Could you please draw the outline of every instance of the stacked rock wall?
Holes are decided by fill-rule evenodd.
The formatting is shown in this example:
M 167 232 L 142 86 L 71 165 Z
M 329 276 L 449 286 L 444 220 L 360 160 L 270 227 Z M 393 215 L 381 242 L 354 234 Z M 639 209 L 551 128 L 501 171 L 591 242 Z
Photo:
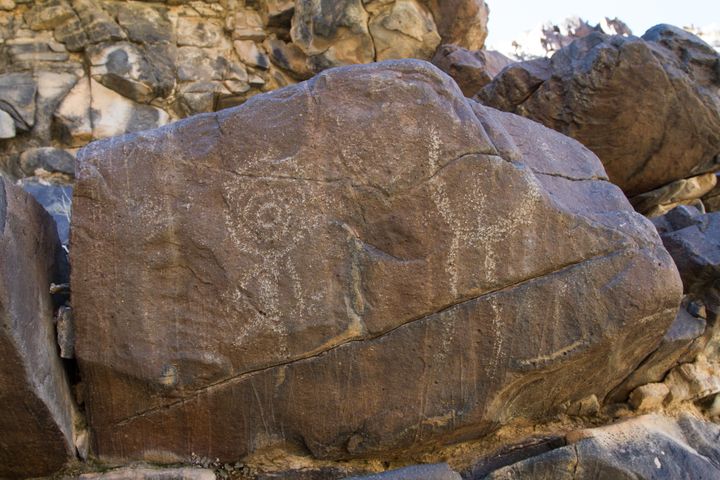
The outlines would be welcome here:
M 159 126 L 192 114 L 212 111 L 241 103 L 254 95 L 303 80 L 328 67 L 406 57 L 430 59 L 440 43 L 451 43 L 471 49 L 481 49 L 485 40 L 488 9 L 482 0 L 455 0 L 449 3 L 432 0 L 361 1 L 271 0 L 174 1 L 162 2 L 91 0 L 3 1 L 0 12 L 0 166 L 6 175 L 17 178 L 33 175 L 38 168 L 62 175 L 72 175 L 72 168 L 58 167 L 59 160 L 90 141 Z M 45 151 L 40 162 L 34 162 L 37 147 L 54 147 L 61 150 Z

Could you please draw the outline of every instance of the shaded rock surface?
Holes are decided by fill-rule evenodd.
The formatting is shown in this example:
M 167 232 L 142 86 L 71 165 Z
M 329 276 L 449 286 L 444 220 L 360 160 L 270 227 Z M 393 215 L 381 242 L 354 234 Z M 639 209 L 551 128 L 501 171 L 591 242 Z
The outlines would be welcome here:
M 359 476 L 347 477 L 347 480 L 421 480 L 461 480 L 461 476 L 450 468 L 447 464 L 436 464 L 434 465 L 417 465 L 377 474 Z
M 482 50 L 472 51 L 453 45 L 442 45 L 436 52 L 431 62 L 452 77 L 467 97 L 472 97 L 491 81 L 502 69 L 514 61 L 495 51 Z
M 578 140 L 599 156 L 611 180 L 631 196 L 652 190 L 674 181 L 718 169 L 720 146 L 720 100 L 718 96 L 719 77 L 717 73 L 718 53 L 692 34 L 668 25 L 660 25 L 649 30 L 642 39 L 593 33 L 560 50 L 551 58 L 519 63 L 507 68 L 477 95 L 484 104 L 531 118 Z
M 0 405 L 0 476 L 16 478 L 40 476 L 53 473 L 74 456 L 74 409 L 68 383 L 57 353 L 53 323 L 53 306 L 49 291 L 50 283 L 56 281 L 57 255 L 60 248 L 51 218 L 27 193 L 0 176 L 0 356 Z
M 158 452 L 180 460 L 194 453 L 231 461 L 267 447 L 306 448 L 315 458 L 336 459 L 405 452 L 485 434 L 516 417 L 543 418 L 567 403 L 590 397 L 603 398 L 656 347 L 675 316 L 680 294 L 679 278 L 652 225 L 633 211 L 619 189 L 607 181 L 599 159 L 575 141 L 519 117 L 487 108 L 465 98 L 452 80 L 426 62 L 402 61 L 329 70 L 305 83 L 253 99 L 239 108 L 197 117 L 155 130 L 95 143 L 80 152 L 73 221 L 73 305 L 77 329 L 76 355 L 82 373 L 96 453 L 106 459 L 150 459 Z
M 677 420 L 657 415 L 648 415 L 613 425 L 568 434 L 569 445 L 496 471 L 484 478 L 491 480 L 523 478 L 530 480 L 542 479 L 609 478 L 620 480 L 695 479 L 717 478 L 720 474 L 720 449 L 717 440 L 720 436 L 720 429 L 718 425 L 688 416 L 683 416 Z

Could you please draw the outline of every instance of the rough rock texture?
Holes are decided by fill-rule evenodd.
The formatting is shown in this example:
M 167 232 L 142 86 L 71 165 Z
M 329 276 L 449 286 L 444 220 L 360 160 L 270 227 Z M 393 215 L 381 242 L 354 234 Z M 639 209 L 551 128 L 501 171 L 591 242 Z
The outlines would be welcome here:
M 68 384 L 58 356 L 52 320 L 53 306 L 49 291 L 50 282 L 56 281 L 56 255 L 60 247 L 50 216 L 25 192 L 0 177 L 0 358 L 0 433 L 0 477 L 27 477 L 51 474 L 74 456 L 73 437 L 73 408 Z
M 455 472 L 446 464 L 435 464 L 433 465 L 415 465 L 395 470 L 372 475 L 348 477 L 346 480 L 438 480 L 461 480 L 461 476 Z
M 95 143 L 80 152 L 72 231 L 73 303 L 77 328 L 76 353 L 84 380 L 96 451 L 102 458 L 186 458 L 191 452 L 228 461 L 269 446 L 298 446 L 321 458 L 365 457 L 380 452 L 400 452 L 486 433 L 515 417 L 543 418 L 565 403 L 595 395 L 600 400 L 654 349 L 671 323 L 680 299 L 680 280 L 651 223 L 634 212 L 618 188 L 607 181 L 598 159 L 575 141 L 519 117 L 489 109 L 465 98 L 452 80 L 427 62 L 400 61 L 329 70 L 308 82 L 251 100 L 242 107 L 183 121 L 161 129 Z
M 637 211 L 649 217 L 660 216 L 681 205 L 690 205 L 695 206 L 704 211 L 703 198 L 717 186 L 717 175 L 713 173 L 708 173 L 699 176 L 678 180 L 655 190 L 638 195 L 629 199 Z
M 496 51 L 480 50 L 472 51 L 453 45 L 442 45 L 436 52 L 431 62 L 452 77 L 467 97 L 473 97 L 497 75 L 504 67 L 515 62 Z
M 716 51 L 693 35 L 671 26 L 661 25 L 649 30 L 642 38 L 611 36 L 595 33 L 578 40 L 555 54 L 552 58 L 519 63 L 507 68 L 477 95 L 484 104 L 520 114 L 577 139 L 599 156 L 611 180 L 631 196 L 652 190 L 674 181 L 717 169 L 720 150 L 720 107 L 718 65 L 720 57 Z
M 487 480 L 514 479 L 520 478 L 530 480 L 565 480 L 591 478 L 621 480 L 643 480 L 710 479 L 720 477 L 720 448 L 718 442 L 720 426 L 687 416 L 676 420 L 656 415 L 649 415 L 606 427 L 576 432 L 568 435 L 570 445 L 498 470 L 487 476 Z
M 158 469 L 144 468 L 140 468 L 123 468 L 101 473 L 93 473 L 80 475 L 78 480 L 216 480 L 216 475 L 210 469 L 190 468 Z
M 50 182 L 41 177 L 27 177 L 19 180 L 18 185 L 35 198 L 53 218 L 61 244 L 68 245 L 69 241 L 70 222 L 72 206 L 73 186 L 63 183 Z

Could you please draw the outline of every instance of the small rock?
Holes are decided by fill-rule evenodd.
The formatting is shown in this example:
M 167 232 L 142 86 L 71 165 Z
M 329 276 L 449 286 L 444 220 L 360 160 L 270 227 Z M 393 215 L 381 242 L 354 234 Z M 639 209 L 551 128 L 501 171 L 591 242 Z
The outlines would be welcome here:
M 235 40 L 233 44 L 236 52 L 241 61 L 247 65 L 253 67 L 257 67 L 263 69 L 269 69 L 269 60 L 266 54 L 260 51 L 256 43 L 251 40 Z
M 16 136 L 16 129 L 15 124 L 12 117 L 8 113 L 3 110 L 0 110 L 0 139 L 5 139 L 12 138 Z
M 16 3 L 12 0 L 0 0 L 0 10 L 9 11 L 11 11 L 16 7 Z
M 471 97 L 478 93 L 478 91 L 491 82 L 494 77 L 506 66 L 514 62 L 498 52 L 481 50 L 475 51 L 470 51 L 454 45 L 442 45 L 436 52 L 432 60 L 435 65 L 453 78 L 466 96 Z
M 266 24 L 270 27 L 289 26 L 291 21 L 295 6 L 295 2 L 292 0 L 266 0 L 262 2 L 263 14 L 266 20 Z
M 357 476 L 349 477 L 345 480 L 461 480 L 461 475 L 454 471 L 445 463 L 439 464 L 416 465 L 385 472 L 363 476 Z
M 693 363 L 689 363 L 681 365 L 671 370 L 664 382 L 670 390 L 669 401 L 674 403 L 688 400 L 692 401 L 704 398 L 715 394 L 720 393 L 720 373 L 705 361 L 701 359 Z
M 54 129 L 62 141 L 66 144 L 72 146 L 82 146 L 89 142 L 92 138 L 92 126 L 90 116 L 91 99 L 90 82 L 87 77 L 82 77 L 66 96 L 53 115 Z
M 107 12 L 104 11 L 100 3 L 94 0 L 72 0 L 72 5 L 79 18 L 82 28 L 87 36 L 88 43 L 98 43 L 106 41 L 116 41 L 125 39 L 125 33 Z M 68 49 L 72 50 L 69 45 Z
M 173 28 L 168 15 L 168 10 L 163 7 L 150 6 L 136 3 L 135 1 L 121 4 L 118 8 L 117 19 L 120 26 L 124 28 L 129 39 L 134 42 L 145 44 L 150 44 L 160 42 L 170 42 L 174 41 Z
M 35 118 L 37 86 L 31 74 L 27 73 L 10 73 L 0 75 L 0 110 L 3 110 L 12 117 L 17 130 L 26 131 L 30 130 L 35 122 Z
M 233 32 L 232 35 L 233 40 L 250 40 L 262 42 L 266 38 L 266 33 L 263 28 L 263 23 L 262 19 L 257 11 L 250 9 L 241 9 L 236 13 Z
M 69 238 L 72 204 L 73 186 L 65 184 L 51 183 L 38 177 L 28 177 L 22 179 L 18 182 L 22 189 L 34 197 L 37 202 L 53 217 L 60 241 L 62 245 L 69 245 Z
M 441 41 L 433 17 L 427 9 L 415 0 L 396 0 L 395 2 L 375 7 L 372 3 L 367 7 L 372 16 L 368 27 L 375 46 L 375 57 L 377 61 L 402 58 L 411 58 L 430 59 Z
M 90 80 L 92 94 L 91 109 L 91 118 L 93 138 L 98 139 L 154 128 L 166 124 L 169 120 L 169 116 L 165 111 L 153 106 L 136 103 L 109 89 L 94 80 Z
M 48 172 L 53 172 L 62 173 L 74 177 L 75 157 L 67 151 L 61 149 L 50 147 L 41 147 L 39 148 L 32 148 L 24 151 L 20 156 L 20 166 L 24 173 L 28 175 L 34 175 L 36 169 L 41 168 Z
M 213 47 L 219 44 L 224 35 L 222 25 L 208 20 L 192 17 L 182 17 L 178 20 L 177 29 L 177 42 L 179 46 Z
M 568 408 L 567 413 L 572 416 L 577 416 L 584 417 L 596 415 L 600 410 L 600 405 L 597 396 L 593 394 L 579 401 L 574 403 Z
M 56 319 L 57 339 L 60 350 L 60 357 L 66 359 L 74 359 L 75 332 L 71 308 L 67 306 L 62 306 L 58 309 L 58 313 Z
M 127 467 L 100 473 L 81 474 L 78 480 L 178 480 L 215 480 L 216 477 L 212 470 L 186 467 L 185 468 L 165 469 L 137 468 Z
M 36 5 L 25 13 L 25 20 L 32 30 L 44 30 L 53 29 L 63 23 L 67 20 L 75 16 L 75 14 L 70 6 L 64 0 L 43 0 L 37 2 Z
M 663 383 L 653 383 L 638 387 L 630 394 L 629 401 L 630 405 L 637 411 L 644 412 L 660 409 L 669 393 L 669 388 Z
M 714 172 L 685 179 L 678 180 L 660 188 L 631 198 L 630 201 L 637 211 L 649 217 L 656 217 L 666 213 L 680 205 L 686 205 L 691 204 L 711 191 L 717 184 L 717 177 Z

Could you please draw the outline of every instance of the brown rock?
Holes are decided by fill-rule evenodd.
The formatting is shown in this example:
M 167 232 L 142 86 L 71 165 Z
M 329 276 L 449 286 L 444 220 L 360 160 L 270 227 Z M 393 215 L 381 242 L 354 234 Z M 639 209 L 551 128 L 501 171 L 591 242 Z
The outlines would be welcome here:
M 376 3 L 371 3 L 366 7 L 372 16 L 368 26 L 375 48 L 375 57 L 377 61 L 402 58 L 411 58 L 430 59 L 434 53 L 441 40 L 431 14 L 424 6 L 414 0 L 397 0 L 393 3 L 384 4 Z
M 73 438 L 73 408 L 69 387 L 57 353 L 53 323 L 53 306 L 48 287 L 55 279 L 57 265 L 56 260 L 60 247 L 51 217 L 27 193 L 0 177 L 0 357 L 0 406 L 0 477 L 32 477 L 52 474 L 74 455 Z
M 654 217 L 662 215 L 681 205 L 691 205 L 708 193 L 717 185 L 717 176 L 713 173 L 705 174 L 685 179 L 678 180 L 655 190 L 641 194 L 630 199 L 631 202 L 637 211 L 649 217 Z
M 87 385 L 87 403 L 98 454 L 103 458 L 151 459 L 156 451 L 184 459 L 192 453 L 232 461 L 270 445 L 302 448 L 321 458 L 361 457 L 413 450 L 484 434 L 515 417 L 541 418 L 563 405 L 593 395 L 602 399 L 656 346 L 675 315 L 681 289 L 677 273 L 650 223 L 632 210 L 620 190 L 605 180 L 599 160 L 577 142 L 516 116 L 487 109 L 465 98 L 452 80 L 426 62 L 400 61 L 330 70 L 302 84 L 252 99 L 239 108 L 195 117 L 161 129 L 92 144 L 80 153 L 73 218 L 73 303 L 77 332 L 76 354 Z
M 92 473 L 80 475 L 78 480 L 215 480 L 216 476 L 212 470 L 196 468 L 177 468 L 167 469 L 139 468 L 127 467 L 100 473 Z
M 362 0 L 339 0 L 332 2 L 320 2 L 309 0 L 300 0 L 296 2 L 291 32 L 293 42 L 308 56 L 313 70 L 317 72 L 329 67 L 370 62 L 375 61 L 375 49 L 368 27 L 369 16 L 363 5 Z
M 471 51 L 455 45 L 442 45 L 436 52 L 431 62 L 452 77 L 467 97 L 473 97 L 496 76 L 506 66 L 515 62 L 498 52 L 485 50 Z
M 487 28 L 489 9 L 483 0 L 423 0 L 429 7 L 433 15 L 444 44 L 453 44 L 469 50 L 477 50 L 482 49 L 488 33 Z
M 594 33 L 557 52 L 552 58 L 520 63 L 507 69 L 480 93 L 478 98 L 487 105 L 523 115 L 579 140 L 600 157 L 612 181 L 632 196 L 655 189 L 676 180 L 719 169 L 720 144 L 720 103 L 716 66 L 720 60 L 717 52 L 698 38 L 675 27 L 660 25 L 648 31 L 642 39 Z
M 633 390 L 629 397 L 629 403 L 635 410 L 645 412 L 662 408 L 665 399 L 668 395 L 670 390 L 664 383 L 652 383 L 643 385 Z

